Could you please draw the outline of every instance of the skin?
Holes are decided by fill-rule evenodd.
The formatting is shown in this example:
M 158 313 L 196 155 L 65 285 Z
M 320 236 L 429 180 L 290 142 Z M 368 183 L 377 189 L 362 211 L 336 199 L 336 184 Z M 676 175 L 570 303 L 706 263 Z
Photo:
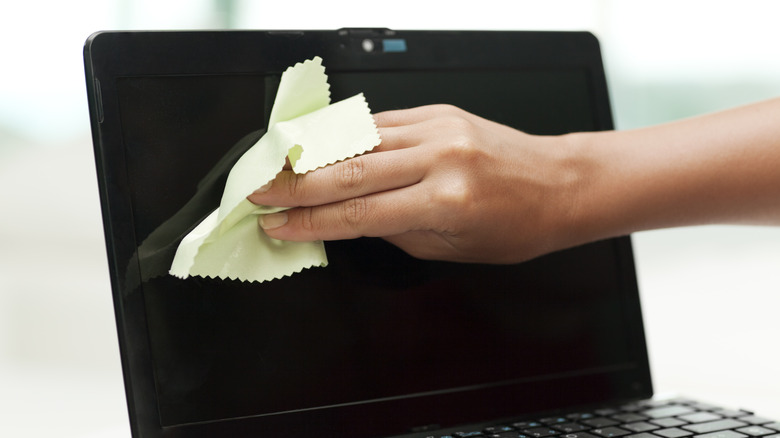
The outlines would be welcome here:
M 437 105 L 381 113 L 374 115 L 383 142 L 372 152 L 301 175 L 285 170 L 270 184 L 247 197 L 252 203 L 294 208 L 260 218 L 260 226 L 273 238 L 296 241 L 349 239 L 364 236 L 384 238 L 417 258 L 464 262 L 513 263 L 583 243 L 649 229 L 717 223 L 780 225 L 780 98 L 731 110 L 644 129 L 536 137 L 449 106 Z

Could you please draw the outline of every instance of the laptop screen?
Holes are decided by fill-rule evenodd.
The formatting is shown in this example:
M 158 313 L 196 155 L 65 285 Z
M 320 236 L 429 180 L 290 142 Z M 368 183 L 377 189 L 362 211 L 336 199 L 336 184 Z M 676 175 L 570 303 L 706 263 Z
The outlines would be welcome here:
M 130 220 L 123 229 L 134 242 L 117 268 L 124 294 L 137 296 L 137 327 L 143 328 L 143 347 L 159 424 L 170 429 L 247 422 L 275 430 L 295 430 L 294 422 L 303 421 L 315 427 L 365 423 L 354 428 L 363 432 L 372 426 L 398 434 L 415 428 L 510 416 L 639 395 L 650 390 L 629 377 L 646 366 L 637 302 L 628 238 L 598 242 L 513 265 L 465 264 L 417 260 L 379 238 L 326 242 L 329 265 L 265 283 L 249 283 L 193 277 L 183 280 L 166 275 L 179 239 L 218 205 L 229 167 L 263 133 L 281 72 L 228 72 L 149 74 L 116 77 L 115 85 L 125 177 L 121 188 Z M 331 68 L 324 56 L 333 102 L 363 91 L 373 112 L 436 103 L 452 104 L 486 118 L 532 133 L 549 135 L 609 128 L 611 122 L 596 110 L 599 96 L 592 71 L 583 66 L 534 65 L 532 69 L 513 66 L 382 69 Z M 409 419 L 378 418 L 389 412 Z M 446 407 L 471 401 L 475 406 Z M 619 384 L 635 385 L 627 389 L 611 388 Z

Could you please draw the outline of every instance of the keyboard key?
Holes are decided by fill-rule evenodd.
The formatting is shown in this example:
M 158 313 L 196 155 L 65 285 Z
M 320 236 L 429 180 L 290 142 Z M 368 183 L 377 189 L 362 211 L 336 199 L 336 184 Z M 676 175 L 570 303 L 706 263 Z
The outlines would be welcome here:
M 589 433 L 585 432 L 577 432 L 579 433 L 574 433 L 565 435 L 560 438 L 598 438 L 598 437 Z
M 744 422 L 756 425 L 760 424 L 764 424 L 772 422 L 772 420 L 763 417 L 759 417 L 754 415 L 749 415 L 751 416 L 739 417 L 738 420 L 740 421 L 744 421 Z
M 714 432 L 701 435 L 697 435 L 696 438 L 743 438 L 747 436 L 736 431 L 730 430 L 723 430 L 725 431 Z
M 655 408 L 643 411 L 642 414 L 648 417 L 655 419 L 661 418 L 678 416 L 687 414 L 695 412 L 692 408 L 686 406 L 678 405 Z
M 615 415 L 621 413 L 618 410 L 609 408 L 603 408 L 605 409 L 600 409 L 593 411 L 599 416 L 607 417 L 610 416 Z
M 568 422 L 570 421 L 566 418 L 562 417 L 551 417 L 547 418 L 544 418 L 538 421 L 546 425 L 550 425 L 564 423 Z
M 738 429 L 735 429 L 739 432 L 754 437 L 767 435 L 775 433 L 777 431 L 756 425 L 752 426 L 746 427 Z
M 527 436 L 520 434 L 519 435 L 517 431 L 514 431 L 510 432 L 494 433 L 486 434 L 484 438 L 522 438 Z
M 694 402 L 687 404 L 691 407 L 697 410 L 704 411 L 711 411 L 721 409 L 721 407 L 719 406 L 714 405 L 706 403 L 698 402 Z
M 577 423 L 570 422 L 568 423 L 552 425 L 551 428 L 555 429 L 564 433 L 571 433 L 583 431 L 590 428 Z
M 572 421 L 580 421 L 595 418 L 595 416 L 591 413 L 571 413 L 573 414 L 566 415 L 566 418 Z
M 659 428 L 659 426 L 646 422 L 636 422 L 622 425 L 621 427 L 625 429 L 629 430 L 633 432 L 645 432 L 657 429 Z
M 607 427 L 601 428 L 591 430 L 590 432 L 599 436 L 606 438 L 620 437 L 626 435 L 630 434 L 631 432 L 620 428 L 614 427 Z
M 659 438 L 655 435 L 653 435 L 649 433 L 637 433 L 639 434 L 634 434 L 623 437 L 624 438 Z
M 710 421 L 718 420 L 724 418 L 719 415 L 709 412 L 698 412 L 694 413 L 680 416 L 679 419 L 683 420 L 690 423 L 700 423 Z
M 749 424 L 732 419 L 723 419 L 715 421 L 682 426 L 685 429 L 693 432 L 697 434 L 702 434 L 719 431 L 727 429 L 734 429 L 746 426 Z
M 535 421 L 525 421 L 523 422 L 518 422 L 511 424 L 511 426 L 517 429 L 525 429 L 538 427 L 542 427 L 543 425 L 542 423 Z
M 772 422 L 774 423 L 765 424 L 764 426 L 775 430 L 780 431 L 780 422 Z
M 453 435 L 458 438 L 465 438 L 482 437 L 483 433 L 480 431 L 470 431 L 466 432 L 457 432 Z
M 675 402 L 675 400 L 647 400 L 644 404 L 645 407 L 650 408 L 654 408 L 671 405 L 675 404 L 679 404 L 679 402 Z
M 753 413 L 749 411 L 736 410 L 730 409 L 721 409 L 711 412 L 717 415 L 724 417 L 739 417 L 748 415 L 752 415 Z
M 483 430 L 484 433 L 489 434 L 497 434 L 506 432 L 510 432 L 514 431 L 514 428 L 507 426 L 491 426 L 493 427 L 488 427 Z
M 534 438 L 542 438 L 550 436 L 559 435 L 560 432 L 550 428 L 546 427 L 537 427 L 539 428 L 526 429 L 522 431 L 524 433 Z
M 654 431 L 653 433 L 662 436 L 666 438 L 677 438 L 689 436 L 694 434 L 691 432 L 687 431 L 677 428 L 668 428 Z
M 582 423 L 594 428 L 602 428 L 619 424 L 619 422 L 611 419 L 600 417 L 601 418 L 596 418 L 580 421 Z
M 676 397 L 678 398 L 671 399 L 666 401 L 670 404 L 692 404 L 697 402 L 697 401 L 690 399 L 689 399 L 682 397 Z
M 644 416 L 634 413 L 628 413 L 626 414 L 621 414 L 612 416 L 611 418 L 619 422 L 624 423 L 630 423 L 645 420 L 648 418 Z
M 685 421 L 675 418 L 660 418 L 662 419 L 651 420 L 650 422 L 664 428 L 675 427 L 682 425 L 687 424 Z

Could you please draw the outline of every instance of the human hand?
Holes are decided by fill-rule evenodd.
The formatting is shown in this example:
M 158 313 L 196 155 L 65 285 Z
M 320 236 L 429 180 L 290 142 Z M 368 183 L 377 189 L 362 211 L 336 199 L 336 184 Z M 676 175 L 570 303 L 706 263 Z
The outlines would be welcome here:
M 271 238 L 296 241 L 349 239 L 363 236 L 383 238 L 417 258 L 467 262 L 514 263 L 580 243 L 571 224 L 575 212 L 574 193 L 582 173 L 567 157 L 565 137 L 542 137 L 529 135 L 509 127 L 492 122 L 448 105 L 436 105 L 404 110 L 384 112 L 374 115 L 383 142 L 372 152 L 301 175 L 283 170 L 270 185 L 253 193 L 247 199 L 256 204 L 294 208 L 260 218 L 260 225 Z

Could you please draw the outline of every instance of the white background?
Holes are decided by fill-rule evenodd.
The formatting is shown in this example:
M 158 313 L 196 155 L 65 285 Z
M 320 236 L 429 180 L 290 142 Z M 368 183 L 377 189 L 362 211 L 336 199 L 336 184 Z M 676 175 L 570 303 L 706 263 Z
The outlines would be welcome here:
M 0 437 L 129 437 L 93 163 L 81 55 L 83 42 L 91 32 L 102 29 L 291 28 L 387 27 L 399 29 L 523 29 L 590 30 L 601 38 L 618 129 L 626 129 L 698 114 L 780 95 L 780 3 L 765 1 L 523 1 L 482 0 L 456 7 L 455 2 L 387 1 L 246 1 L 76 0 L 66 2 L 29 0 L 3 3 L 0 7 L 0 240 Z M 780 351 L 778 347 L 780 290 L 780 228 L 712 226 L 638 233 L 634 240 L 652 366 L 657 391 L 679 393 L 732 407 L 745 407 L 780 420 Z

